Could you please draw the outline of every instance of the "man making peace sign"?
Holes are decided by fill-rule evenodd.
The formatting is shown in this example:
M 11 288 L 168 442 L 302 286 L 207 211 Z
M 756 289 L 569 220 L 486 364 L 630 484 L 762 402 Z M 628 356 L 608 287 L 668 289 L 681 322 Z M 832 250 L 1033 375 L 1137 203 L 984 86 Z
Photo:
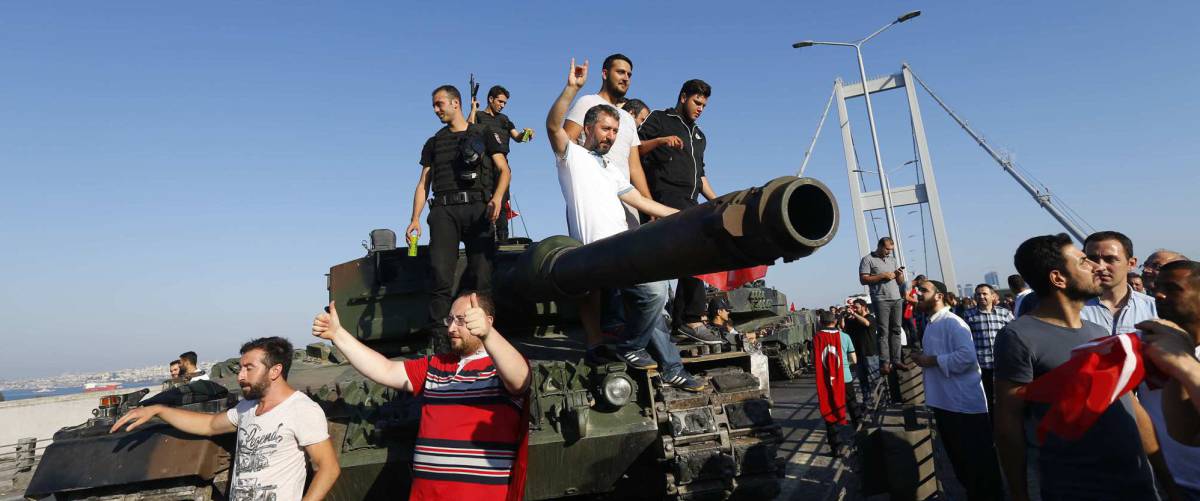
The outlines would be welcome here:
M 466 499 L 487 500 L 520 499 L 524 489 L 524 460 L 528 427 L 525 412 L 531 376 L 528 361 L 493 328 L 494 306 L 489 296 L 469 292 L 462 294 L 452 303 L 450 313 L 444 320 L 452 351 L 410 360 L 391 360 L 365 346 L 342 327 L 334 303 L 330 303 L 328 313 L 318 314 L 313 323 L 313 335 L 333 342 L 357 370 L 373 381 L 422 397 L 421 417 L 413 460 L 413 481 L 409 499 Z

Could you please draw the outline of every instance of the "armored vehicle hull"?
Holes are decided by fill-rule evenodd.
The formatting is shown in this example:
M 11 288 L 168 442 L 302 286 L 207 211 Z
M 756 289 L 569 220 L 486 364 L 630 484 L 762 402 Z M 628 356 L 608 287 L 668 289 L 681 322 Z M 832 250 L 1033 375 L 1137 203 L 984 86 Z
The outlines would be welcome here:
M 686 499 L 771 498 L 779 491 L 776 452 L 781 436 L 772 416 L 763 378 L 754 376 L 744 339 L 702 350 L 680 345 L 687 369 L 710 383 L 704 392 L 691 393 L 664 386 L 656 372 L 634 370 L 619 362 L 587 366 L 574 299 L 590 290 L 799 259 L 828 242 L 837 231 L 837 206 L 828 189 L 815 180 L 789 177 L 723 197 L 619 235 L 583 246 L 567 237 L 499 245 L 493 278 L 498 328 L 532 363 L 526 500 L 581 496 L 620 499 Z M 185 499 L 228 496 L 230 444 L 176 432 L 164 425 L 110 435 L 103 432 L 128 404 L 61 436 L 48 449 L 26 495 L 71 498 Z M 316 342 L 296 352 L 288 383 L 317 401 L 325 411 L 343 472 L 328 498 L 337 500 L 405 498 L 411 483 L 410 469 L 419 417 L 418 400 L 368 380 L 348 365 L 337 348 Z M 331 267 L 327 287 L 345 328 L 363 342 L 397 360 L 432 353 L 439 335 L 427 319 L 431 273 L 424 249 L 415 257 L 388 246 L 376 246 L 364 257 Z M 235 359 L 212 368 L 212 379 L 237 393 Z M 98 457 L 112 467 L 91 469 L 59 460 L 65 455 Z M 228 399 L 202 403 L 217 412 L 233 403 Z M 176 457 L 170 450 L 190 451 Z

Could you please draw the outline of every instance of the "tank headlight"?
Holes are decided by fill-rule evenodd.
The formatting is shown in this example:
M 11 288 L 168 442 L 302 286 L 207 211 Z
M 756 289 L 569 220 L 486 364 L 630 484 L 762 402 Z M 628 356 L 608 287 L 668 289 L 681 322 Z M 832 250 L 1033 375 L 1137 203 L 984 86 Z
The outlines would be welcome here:
M 606 402 L 614 407 L 621 407 L 628 403 L 632 398 L 634 391 L 633 381 L 626 375 L 622 373 L 612 373 L 605 377 L 602 389 L 603 397 Z

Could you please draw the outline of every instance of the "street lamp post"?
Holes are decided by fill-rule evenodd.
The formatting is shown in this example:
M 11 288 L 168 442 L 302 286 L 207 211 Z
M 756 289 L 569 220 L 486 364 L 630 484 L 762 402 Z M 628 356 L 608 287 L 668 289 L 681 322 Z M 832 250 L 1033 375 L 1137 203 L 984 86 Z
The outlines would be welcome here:
M 892 207 L 889 184 L 885 174 L 877 133 L 870 93 L 867 87 L 867 78 L 861 50 L 862 45 L 892 26 L 907 21 L 920 15 L 921 11 L 911 11 L 901 16 L 862 39 L 852 43 L 842 42 L 829 42 L 808 40 L 794 43 L 792 48 L 800 48 L 820 45 L 855 47 L 863 90 L 879 179 L 885 215 L 889 233 L 893 238 L 897 256 L 900 266 L 904 262 Z

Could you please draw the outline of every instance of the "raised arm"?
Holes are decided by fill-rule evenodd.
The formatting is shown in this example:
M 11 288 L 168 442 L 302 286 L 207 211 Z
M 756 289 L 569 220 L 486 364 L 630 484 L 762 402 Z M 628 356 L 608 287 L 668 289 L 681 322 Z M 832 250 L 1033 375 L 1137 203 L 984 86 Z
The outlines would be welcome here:
M 414 391 L 403 363 L 391 360 L 364 345 L 341 326 L 336 310 L 335 303 L 331 301 L 327 313 L 323 312 L 316 316 L 313 323 L 312 332 L 314 336 L 331 341 L 340 349 L 355 369 L 371 380 L 383 385 L 409 392 Z
M 211 414 L 191 411 L 159 405 L 134 408 L 116 421 L 110 429 L 110 433 L 116 432 L 124 426 L 126 431 L 131 431 L 157 416 L 175 428 L 194 435 L 211 436 L 234 432 L 236 428 L 223 413 Z
M 566 85 L 561 93 L 553 104 L 548 114 L 546 123 L 547 135 L 553 151 L 559 157 L 565 155 L 569 143 L 574 139 L 564 128 L 564 120 L 570 104 L 585 83 L 587 78 L 588 64 L 587 60 L 582 66 L 577 66 L 572 58 Z M 575 131 L 576 138 L 579 131 Z
M 465 326 L 470 334 L 479 338 L 492 361 L 507 391 L 511 394 L 521 394 L 527 390 L 531 380 L 531 375 L 528 362 L 493 326 L 493 319 L 479 305 L 477 296 L 472 294 L 470 300 L 470 308 L 464 315 Z
M 665 217 L 680 211 L 664 205 L 642 195 L 638 190 L 634 189 L 620 195 L 620 199 L 641 212 L 654 217 Z

